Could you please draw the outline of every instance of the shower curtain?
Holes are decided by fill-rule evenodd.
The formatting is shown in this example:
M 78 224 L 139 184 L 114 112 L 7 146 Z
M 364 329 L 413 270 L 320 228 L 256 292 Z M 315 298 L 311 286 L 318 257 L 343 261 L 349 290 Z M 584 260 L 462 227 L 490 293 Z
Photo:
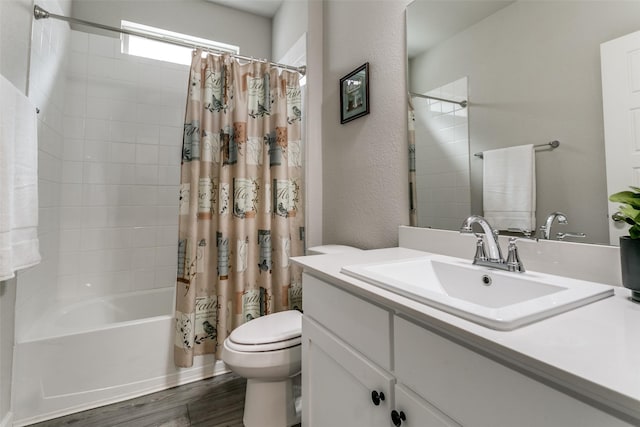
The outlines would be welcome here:
M 194 53 L 191 66 L 183 140 L 180 195 L 178 263 L 176 303 L 174 359 L 177 366 L 190 367 L 194 356 L 209 353 L 220 357 L 222 343 L 234 328 L 249 320 L 269 313 L 290 309 L 302 309 L 301 269 L 290 264 L 289 257 L 303 255 L 304 237 L 301 126 L 301 92 L 298 73 L 279 70 L 263 62 L 240 63 L 229 56 L 207 55 L 204 59 L 200 50 Z
M 409 165 L 409 198 L 410 226 L 418 226 L 417 215 L 417 194 L 416 163 L 415 140 L 415 114 L 410 95 L 408 95 L 408 143 Z

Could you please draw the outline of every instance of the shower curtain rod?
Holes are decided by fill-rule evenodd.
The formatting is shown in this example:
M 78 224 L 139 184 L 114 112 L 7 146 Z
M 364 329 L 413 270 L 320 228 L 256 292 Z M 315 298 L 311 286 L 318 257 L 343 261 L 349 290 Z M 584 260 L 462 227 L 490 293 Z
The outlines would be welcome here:
M 537 148 L 549 148 L 549 150 L 552 150 L 558 147 L 559 147 L 560 143 L 557 139 L 553 141 L 547 143 L 534 145 L 534 149 Z M 478 157 L 483 160 L 483 154 L 484 153 L 480 152 L 479 153 L 475 153 L 474 156 Z
M 419 94 L 417 93 L 409 92 L 410 96 L 436 100 L 444 102 L 452 103 L 460 105 L 462 108 L 466 108 L 468 104 L 467 100 L 460 101 L 456 101 L 437 97 L 433 96 Z
M 51 18 L 81 25 L 100 29 L 144 38 L 184 47 L 196 49 L 200 48 L 206 51 L 222 54 L 227 53 L 231 56 L 240 60 L 265 62 L 276 67 L 297 72 L 302 75 L 306 75 L 306 66 L 302 66 L 298 67 L 264 60 L 259 60 L 251 57 L 235 54 L 212 48 L 182 41 L 169 39 L 162 37 L 135 31 L 105 25 L 84 20 L 51 13 L 37 5 L 34 5 L 34 18 L 37 20 Z

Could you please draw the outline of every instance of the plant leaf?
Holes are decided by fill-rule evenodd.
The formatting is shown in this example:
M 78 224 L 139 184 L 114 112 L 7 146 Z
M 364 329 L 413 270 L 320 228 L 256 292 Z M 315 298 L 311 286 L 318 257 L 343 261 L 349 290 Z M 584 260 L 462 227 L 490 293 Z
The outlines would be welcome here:
M 640 193 L 636 193 L 629 191 L 623 191 L 610 195 L 609 200 L 612 202 L 622 203 L 628 205 L 633 208 L 640 209 Z
M 629 235 L 631 238 L 632 239 L 640 239 L 640 226 L 637 224 L 635 225 L 629 229 Z

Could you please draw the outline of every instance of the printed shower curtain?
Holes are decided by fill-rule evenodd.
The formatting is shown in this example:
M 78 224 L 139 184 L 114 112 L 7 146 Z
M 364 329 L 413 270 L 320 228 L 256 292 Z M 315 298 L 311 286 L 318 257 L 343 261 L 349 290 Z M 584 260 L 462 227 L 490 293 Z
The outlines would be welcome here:
M 418 226 L 417 215 L 417 194 L 416 163 L 415 140 L 415 114 L 410 95 L 408 95 L 408 143 L 409 165 L 409 192 L 410 226 Z
M 270 313 L 288 309 L 302 309 L 301 269 L 290 265 L 289 257 L 303 255 L 304 237 L 301 129 L 301 93 L 298 73 L 281 71 L 262 62 L 242 64 L 228 56 L 203 55 L 198 49 L 194 54 L 191 66 L 183 142 L 180 197 L 178 265 L 174 359 L 177 366 L 190 367 L 196 354 L 214 353 L 220 357 L 222 343 L 234 328 L 249 320 Z

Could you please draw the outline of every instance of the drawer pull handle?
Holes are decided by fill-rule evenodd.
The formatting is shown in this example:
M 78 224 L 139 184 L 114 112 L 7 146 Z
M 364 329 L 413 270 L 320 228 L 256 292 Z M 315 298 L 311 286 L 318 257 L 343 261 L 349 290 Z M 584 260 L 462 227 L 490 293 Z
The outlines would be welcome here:
M 393 425 L 397 427 L 401 426 L 402 422 L 402 421 L 406 421 L 406 416 L 404 412 L 402 411 L 399 412 L 395 410 L 394 409 L 391 413 L 391 419 L 393 423 Z
M 385 396 L 383 392 L 379 392 L 374 390 L 374 391 L 371 392 L 371 398 L 375 406 L 376 406 L 380 405 L 381 401 L 383 401 L 385 400 Z

